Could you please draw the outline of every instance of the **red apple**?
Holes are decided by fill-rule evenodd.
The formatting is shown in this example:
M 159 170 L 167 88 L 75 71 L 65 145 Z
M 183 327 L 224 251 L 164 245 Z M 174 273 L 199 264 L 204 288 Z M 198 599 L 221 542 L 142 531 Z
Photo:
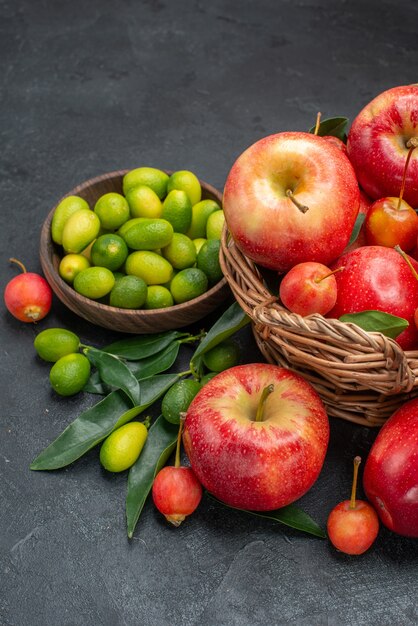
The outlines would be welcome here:
M 329 423 L 323 404 L 313 387 L 298 374 L 275 365 L 258 363 L 232 367 L 212 378 L 198 393 L 187 410 L 183 440 L 185 449 L 194 472 L 205 488 L 219 499 L 234 507 L 253 510 L 272 510 L 286 505 L 299 498 L 310 489 L 318 477 L 323 464 L 329 438 Z
M 334 274 L 337 282 L 337 301 L 335 306 L 326 317 L 339 318 L 342 314 L 353 313 L 368 310 L 380 310 L 405 319 L 409 322 L 409 326 L 395 339 L 403 349 L 410 350 L 418 347 L 418 331 L 414 322 L 414 314 L 418 304 L 418 282 L 404 258 L 394 249 L 381 246 L 363 246 L 341 256 L 336 263 L 332 265 L 332 270 L 344 265 L 344 271 Z M 415 260 L 410 259 L 414 268 L 418 271 L 418 264 Z
M 418 216 L 411 206 L 403 200 L 396 197 L 387 197 L 375 201 L 371 206 L 367 214 L 365 222 L 365 228 L 366 240 L 368 245 L 380 245 L 390 247 L 398 245 L 405 251 L 411 251 L 414 247 L 416 243 L 418 234 Z
M 406 86 L 398 86 L 383 92 L 366 105 L 354 120 L 348 135 L 347 147 L 348 155 L 354 167 L 360 185 L 373 200 L 389 196 L 397 196 L 400 192 L 405 162 L 409 151 L 408 140 L 418 137 L 418 83 Z M 414 208 L 418 207 L 418 153 L 413 153 L 406 178 L 404 198 Z
M 374 506 L 383 524 L 391 530 L 401 535 L 418 538 L 418 397 L 405 403 L 388 419 L 379 432 L 367 458 L 363 476 L 363 483 L 366 496 Z
M 337 285 L 335 277 L 332 271 L 325 265 L 315 262 L 304 262 L 296 265 L 287 272 L 280 283 L 279 294 L 282 303 L 292 312 L 305 316 L 315 313 L 324 315 L 330 311 L 335 305 L 337 297 Z
M 323 138 L 330 142 L 343 152 L 345 154 L 347 154 L 347 150 L 346 145 L 341 139 L 335 136 L 329 135 L 322 135 Z
M 227 178 L 224 191 L 223 207 L 228 228 L 237 246 L 246 256 L 262 266 L 282 272 L 288 271 L 295 264 L 306 261 L 317 261 L 326 265 L 340 255 L 348 243 L 359 208 L 359 188 L 353 169 L 348 159 L 341 150 L 325 139 L 310 133 L 294 132 L 283 132 L 263 138 L 251 146 L 238 157 Z

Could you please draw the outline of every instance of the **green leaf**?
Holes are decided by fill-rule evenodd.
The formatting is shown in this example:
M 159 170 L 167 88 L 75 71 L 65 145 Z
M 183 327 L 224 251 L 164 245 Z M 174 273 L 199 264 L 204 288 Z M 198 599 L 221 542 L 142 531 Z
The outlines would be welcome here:
M 164 374 L 144 379 L 141 383 L 141 406 L 131 407 L 130 402 L 124 393 L 117 391 L 111 393 L 92 407 L 86 410 L 79 416 L 46 448 L 40 453 L 30 466 L 31 470 L 49 470 L 58 469 L 68 465 L 76 460 L 107 437 L 112 431 L 128 422 L 145 410 L 166 392 L 181 376 L 180 374 Z
M 320 122 L 319 128 L 317 134 L 320 136 L 329 135 L 334 136 L 346 142 L 348 124 L 349 120 L 345 117 L 332 117 L 324 120 Z M 315 125 L 309 129 L 309 133 L 315 133 Z
M 129 538 L 132 538 L 135 528 L 140 516 L 146 500 L 151 490 L 154 479 L 159 470 L 165 465 L 176 446 L 176 442 L 178 433 L 178 426 L 171 425 L 160 415 L 149 430 L 147 441 L 138 460 L 130 469 L 128 477 L 128 483 L 126 501 L 127 533 Z
M 349 246 L 356 241 L 362 226 L 365 220 L 366 215 L 363 213 L 358 213 L 349 241 L 347 245 L 347 247 Z
M 243 327 L 250 323 L 250 319 L 241 308 L 237 302 L 234 302 L 222 315 L 212 327 L 201 341 L 193 355 L 191 361 L 195 369 L 201 357 L 206 352 L 222 341 L 226 339 Z
M 353 323 L 360 327 L 364 330 L 370 332 L 380 332 L 386 336 L 394 339 L 410 325 L 407 320 L 382 311 L 372 310 L 365 311 L 349 314 L 342 315 L 339 319 L 339 321 Z
M 166 331 L 168 332 L 152 335 L 147 335 L 137 336 L 115 342 L 103 348 L 103 350 L 128 360 L 139 360 L 154 355 L 162 350 L 177 339 L 187 336 L 189 333 L 174 331 Z
M 306 513 L 300 508 L 293 504 L 272 511 L 262 512 L 245 510 L 230 506 L 219 500 L 210 494 L 208 494 L 212 499 L 226 507 L 240 511 L 255 516 L 273 520 L 295 529 L 302 531 L 320 538 L 326 538 L 327 536 L 323 529 Z
M 97 368 L 102 382 L 111 387 L 117 389 L 121 389 L 128 397 L 134 406 L 140 405 L 141 401 L 140 385 L 137 379 L 128 367 L 117 357 L 112 354 L 102 351 L 92 347 L 89 347 L 82 350 L 92 364 Z

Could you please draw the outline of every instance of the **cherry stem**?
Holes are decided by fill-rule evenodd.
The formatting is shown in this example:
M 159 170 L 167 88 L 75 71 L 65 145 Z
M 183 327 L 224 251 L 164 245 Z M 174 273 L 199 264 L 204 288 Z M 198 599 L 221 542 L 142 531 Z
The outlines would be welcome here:
M 179 429 L 177 439 L 176 449 L 175 460 L 175 466 L 176 468 L 180 467 L 181 463 L 180 455 L 181 445 L 181 440 L 184 422 L 186 417 L 186 413 L 180 413 L 180 418 Z
M 315 278 L 314 282 L 316 283 L 320 283 L 323 280 L 345 269 L 345 266 L 342 266 L 330 272 L 324 276 L 319 278 Z
M 399 245 L 395 245 L 394 248 L 397 252 L 401 254 L 401 255 L 408 265 L 412 273 L 416 279 L 417 281 L 418 279 L 418 274 L 412 264 L 407 254 L 403 251 Z
M 289 189 L 286 191 L 286 195 L 295 205 L 303 214 L 307 212 L 309 209 L 309 207 L 300 203 L 294 196 L 293 192 Z
M 361 462 L 361 458 L 360 456 L 356 456 L 353 461 L 354 466 L 353 477 L 352 489 L 351 494 L 350 505 L 349 509 L 355 509 L 356 505 L 356 493 L 358 476 L 358 472 L 359 466 Z
M 258 405 L 255 420 L 257 422 L 261 422 L 263 419 L 264 406 L 268 396 L 274 391 L 274 384 L 270 384 L 264 388 L 261 395 Z
M 16 264 L 20 267 L 23 272 L 23 273 L 27 273 L 27 271 L 25 265 L 17 259 L 13 257 L 11 257 L 10 259 L 9 257 L 9 262 L 15 263 Z
M 317 114 L 316 123 L 314 131 L 315 136 L 316 135 L 318 135 L 320 124 L 321 116 L 321 112 L 318 112 Z
M 418 138 L 414 137 L 407 142 L 406 147 L 409 148 L 404 168 L 402 181 L 400 193 L 397 206 L 397 210 L 400 210 L 401 205 L 404 193 L 406 181 L 406 175 L 411 156 L 413 151 L 418 145 Z

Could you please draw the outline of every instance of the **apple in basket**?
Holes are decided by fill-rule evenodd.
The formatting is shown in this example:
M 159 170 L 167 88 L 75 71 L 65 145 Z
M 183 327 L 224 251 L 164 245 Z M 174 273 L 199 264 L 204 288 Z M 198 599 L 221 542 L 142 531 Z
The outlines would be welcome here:
M 354 167 L 360 185 L 369 196 L 375 200 L 388 196 L 397 196 L 401 188 L 404 166 L 412 142 L 416 141 L 418 133 L 418 83 L 406 86 L 397 86 L 383 92 L 366 105 L 354 120 L 348 134 L 347 147 L 348 156 Z M 403 199 L 414 208 L 418 208 L 418 151 L 414 151 L 408 169 Z
M 347 245 L 359 210 L 359 187 L 353 168 L 347 156 L 331 142 L 314 134 L 299 132 L 283 132 L 260 139 L 240 155 L 229 172 L 224 189 L 223 206 L 228 229 L 238 248 L 249 258 L 264 267 L 282 272 L 301 262 L 316 261 L 327 265 L 341 254 Z
M 418 397 L 405 403 L 393 413 L 380 430 L 367 458 L 363 476 L 363 484 L 366 495 L 376 510 L 383 524 L 392 531 L 402 535 L 418 538 Z
M 323 464 L 329 438 L 329 422 L 323 403 L 312 386 L 299 375 L 285 368 L 263 363 L 257 363 L 232 367 L 215 376 L 199 391 L 188 408 L 184 428 L 183 442 L 193 470 L 198 479 L 209 492 L 227 504 L 238 508 L 261 511 L 283 507 L 299 498 L 310 489 L 318 477 Z

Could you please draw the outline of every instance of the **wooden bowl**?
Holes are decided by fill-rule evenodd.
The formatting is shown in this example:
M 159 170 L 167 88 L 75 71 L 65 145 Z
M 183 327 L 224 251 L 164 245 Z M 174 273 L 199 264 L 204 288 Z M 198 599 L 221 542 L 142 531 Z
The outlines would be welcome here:
M 155 333 L 186 326 L 199 320 L 211 312 L 231 294 L 228 284 L 224 278 L 205 293 L 191 301 L 166 308 L 149 310 L 117 308 L 94 301 L 79 294 L 59 276 L 58 268 L 62 255 L 62 249 L 53 242 L 51 236 L 51 221 L 57 204 L 49 213 L 42 227 L 40 241 L 40 260 L 44 275 L 58 299 L 77 315 L 96 325 L 125 333 Z M 130 170 L 121 170 L 104 174 L 82 183 L 63 196 L 76 195 L 83 197 L 92 208 L 100 196 L 109 192 L 122 193 L 123 176 Z M 222 206 L 222 195 L 218 190 L 204 181 L 200 181 L 202 189 L 202 199 L 213 199 Z

